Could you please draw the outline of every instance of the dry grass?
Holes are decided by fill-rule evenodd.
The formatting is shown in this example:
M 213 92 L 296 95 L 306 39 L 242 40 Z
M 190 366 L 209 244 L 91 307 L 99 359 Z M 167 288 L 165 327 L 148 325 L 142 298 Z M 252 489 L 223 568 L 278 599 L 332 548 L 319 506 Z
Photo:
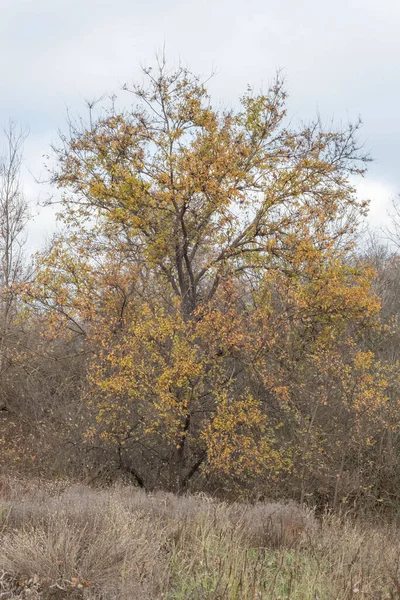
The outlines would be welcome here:
M 328 517 L 317 523 L 311 514 L 292 504 L 224 504 L 203 496 L 178 497 L 161 493 L 150 496 L 128 487 L 99 490 L 62 484 L 30 484 L 9 480 L 3 483 L 0 499 L 0 599 L 14 600 L 18 598 L 110 600 L 257 600 L 300 599 L 325 600 L 359 598 L 389 599 L 400 598 L 400 578 L 398 532 L 395 528 L 362 524 L 336 517 Z

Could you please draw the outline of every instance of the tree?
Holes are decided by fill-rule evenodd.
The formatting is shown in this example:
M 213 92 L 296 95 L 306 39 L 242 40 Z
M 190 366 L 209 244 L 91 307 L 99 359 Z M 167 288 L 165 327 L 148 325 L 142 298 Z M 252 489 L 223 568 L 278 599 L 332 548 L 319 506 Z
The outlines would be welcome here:
M 113 105 L 97 116 L 91 107 L 89 123 L 69 121 L 69 132 L 55 152 L 58 163 L 52 182 L 64 191 L 62 214 L 65 228 L 47 255 L 40 257 L 41 271 L 29 293 L 46 313 L 53 333 L 67 325 L 71 336 L 83 336 L 92 353 L 87 392 L 90 425 L 85 433 L 87 440 L 115 447 L 118 467 L 129 471 L 140 485 L 150 487 L 159 483 L 182 492 L 198 473 L 242 488 L 288 469 L 293 464 L 293 435 L 280 435 L 290 425 L 307 440 L 311 430 L 303 427 L 311 409 L 299 392 L 307 384 L 306 366 L 321 369 L 321 355 L 348 338 L 346 362 L 357 364 L 356 328 L 371 326 L 380 305 L 370 292 L 371 271 L 350 264 L 357 222 L 366 212 L 366 203 L 358 201 L 348 175 L 363 174 L 368 157 L 362 154 L 356 138 L 360 123 L 338 130 L 325 130 L 319 120 L 295 129 L 286 124 L 285 92 L 279 75 L 267 93 L 246 91 L 237 110 L 215 110 L 204 84 L 184 67 L 170 72 L 163 60 L 156 71 L 145 69 L 146 85 L 125 86 L 137 103 L 131 110 L 118 112 Z M 319 384 L 317 404 L 323 406 L 327 395 Z M 381 387 L 373 399 L 374 406 L 385 400 Z
M 8 354 L 10 340 L 13 330 L 13 321 L 15 317 L 16 299 L 16 285 L 22 282 L 24 275 L 24 260 L 23 249 L 25 242 L 26 227 L 29 216 L 28 203 L 24 196 L 20 179 L 23 156 L 23 147 L 27 134 L 18 128 L 17 124 L 11 121 L 3 131 L 4 137 L 4 149 L 0 157 L 0 312 L 0 345 L 0 378 L 9 366 L 10 361 Z M 0 403 L 4 409 L 7 403 L 5 397 L 0 397 Z

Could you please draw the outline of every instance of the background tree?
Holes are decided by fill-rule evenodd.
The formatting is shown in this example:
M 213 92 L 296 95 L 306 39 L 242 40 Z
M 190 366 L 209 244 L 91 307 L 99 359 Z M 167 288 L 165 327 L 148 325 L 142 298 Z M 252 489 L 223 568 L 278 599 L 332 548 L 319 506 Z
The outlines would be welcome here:
M 0 379 L 10 365 L 10 338 L 16 333 L 13 327 L 16 305 L 16 286 L 23 281 L 25 267 L 23 249 L 26 239 L 26 227 L 29 216 L 28 202 L 24 196 L 20 178 L 23 158 L 23 146 L 27 134 L 18 128 L 17 124 L 11 121 L 3 131 L 4 147 L 0 156 L 0 312 Z M 0 407 L 4 410 L 7 406 L 3 385 L 3 392 L 0 396 Z
M 18 292 L 27 272 L 24 253 L 24 247 L 26 240 L 26 228 L 29 216 L 28 202 L 24 195 L 21 179 L 24 143 L 27 135 L 15 122 L 11 121 L 2 131 L 2 146 L 0 152 L 0 452 L 1 456 L 0 465 L 11 458 L 21 459 L 18 445 L 24 437 L 29 438 L 20 409 L 21 400 L 15 392 L 15 388 L 26 376 L 20 369 L 20 357 L 23 334 L 20 324 L 16 324 L 19 315 Z
M 71 410 L 77 415 L 80 409 L 72 404 L 75 397 L 79 403 L 79 384 L 84 376 L 83 363 L 78 348 L 65 339 L 59 338 L 52 345 L 43 334 L 44 325 L 41 315 L 28 310 L 23 305 L 21 295 L 22 289 L 33 276 L 25 250 L 30 209 L 28 200 L 25 196 L 21 179 L 23 166 L 23 151 L 27 133 L 11 120 L 3 130 L 0 158 L 0 468 L 6 472 L 13 471 L 52 473 L 56 470 L 69 469 L 69 449 L 74 439 L 71 435 Z

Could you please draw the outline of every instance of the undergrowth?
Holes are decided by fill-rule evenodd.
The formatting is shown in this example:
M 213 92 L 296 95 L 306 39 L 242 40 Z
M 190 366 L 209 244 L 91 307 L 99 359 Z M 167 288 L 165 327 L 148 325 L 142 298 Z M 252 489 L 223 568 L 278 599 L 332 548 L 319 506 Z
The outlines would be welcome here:
M 329 515 L 317 520 L 312 513 L 293 504 L 276 503 L 242 504 L 224 504 L 202 495 L 181 497 L 160 493 L 148 495 L 129 487 L 96 490 L 83 486 L 68 486 L 64 484 L 25 484 L 9 479 L 3 483 L 0 499 L 0 598 L 5 600 L 30 599 L 135 600 L 264 600 L 292 599 L 329 600 L 361 598 L 388 599 L 400 598 L 399 532 L 394 525 L 359 522 L 349 517 Z

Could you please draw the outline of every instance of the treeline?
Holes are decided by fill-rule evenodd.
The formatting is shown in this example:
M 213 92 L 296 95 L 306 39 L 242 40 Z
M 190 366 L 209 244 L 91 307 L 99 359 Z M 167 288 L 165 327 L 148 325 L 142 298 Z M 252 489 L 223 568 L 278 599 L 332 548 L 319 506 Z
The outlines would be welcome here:
M 318 505 L 395 509 L 400 498 L 400 413 L 398 375 L 400 297 L 398 293 L 400 265 L 397 254 L 378 242 L 357 244 L 368 205 L 358 199 L 349 177 L 364 174 L 368 160 L 358 142 L 359 123 L 328 131 L 319 120 L 295 128 L 286 116 L 286 93 L 279 77 L 265 94 L 248 89 L 236 110 L 215 109 L 203 82 L 184 68 L 171 71 L 161 62 L 155 70 L 145 69 L 145 83 L 125 89 L 133 96 L 133 107 L 120 112 L 115 105 L 89 108 L 88 118 L 69 122 L 69 130 L 53 150 L 55 166 L 50 178 L 62 195 L 59 216 L 64 226 L 28 269 L 22 251 L 29 210 L 19 183 L 23 136 L 10 124 L 0 169 L 1 321 L 0 349 L 1 469 L 106 482 L 122 476 L 149 490 L 161 488 L 178 492 L 201 490 L 233 498 L 288 497 Z M 396 214 L 392 233 L 396 242 Z

